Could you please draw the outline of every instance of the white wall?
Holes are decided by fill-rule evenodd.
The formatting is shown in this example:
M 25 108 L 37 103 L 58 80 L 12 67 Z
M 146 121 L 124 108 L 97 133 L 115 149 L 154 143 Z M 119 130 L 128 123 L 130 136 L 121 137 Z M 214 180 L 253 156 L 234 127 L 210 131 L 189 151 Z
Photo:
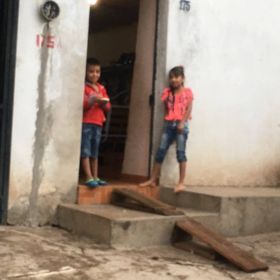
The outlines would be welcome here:
M 104 30 L 90 34 L 89 38 L 88 47 L 88 57 L 94 57 L 98 59 L 104 67 L 105 66 L 109 65 L 113 62 L 116 62 L 119 58 L 122 53 L 130 53 L 135 52 L 137 31 L 137 23 L 132 23 L 134 24 L 127 25 L 108 28 Z
M 195 95 L 193 117 L 190 128 L 190 136 L 188 144 L 189 167 L 186 183 L 192 185 L 250 185 L 255 186 L 260 185 L 275 186 L 280 183 L 280 81 L 279 77 L 280 69 L 280 58 L 279 54 L 280 44 L 280 2 L 276 0 L 263 1 L 259 0 L 215 0 L 201 0 L 191 1 L 192 7 L 190 12 L 179 11 L 179 2 L 169 0 L 169 19 L 167 45 L 167 70 L 178 64 L 184 64 L 187 72 L 187 82 L 193 89 Z M 174 150 L 171 150 L 165 164 L 163 171 L 162 181 L 172 184 L 176 183 L 177 171 Z
M 87 39 L 89 9 L 87 0 L 57 0 L 61 8 L 61 16 L 51 24 L 49 32 L 55 36 L 55 48 L 37 47 L 36 42 L 36 34 L 43 34 L 47 32 L 46 22 L 39 16 L 39 8 L 43 0 L 37 1 L 20 1 L 18 36 L 13 124 L 9 204 L 8 218 L 10 223 L 28 223 L 34 225 L 48 223 L 52 218 L 58 203 L 62 201 L 69 201 L 74 202 L 75 198 L 78 174 L 79 160 L 83 83 L 84 79 Z M 59 41 L 61 46 L 56 46 Z
M 149 158 L 151 110 L 149 103 L 149 97 L 152 93 L 153 79 L 154 42 L 155 35 L 156 13 L 156 0 L 141 0 L 140 3 L 139 19 L 137 36 L 136 59 L 134 67 L 134 71 L 130 107 L 128 131 L 128 135 L 126 143 L 124 160 L 122 173 L 124 174 L 140 176 L 148 176 Z

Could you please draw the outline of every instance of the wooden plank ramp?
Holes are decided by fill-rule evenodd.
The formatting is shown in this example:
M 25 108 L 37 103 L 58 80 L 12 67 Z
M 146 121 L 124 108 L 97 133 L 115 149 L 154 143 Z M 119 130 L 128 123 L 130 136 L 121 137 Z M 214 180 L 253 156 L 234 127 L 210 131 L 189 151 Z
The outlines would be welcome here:
M 174 243 L 173 245 L 175 248 L 183 250 L 201 256 L 210 260 L 216 260 L 220 257 L 219 256 L 214 250 L 210 248 L 191 241 L 186 241 L 182 242 Z
M 249 273 L 251 272 L 264 271 L 268 269 L 268 266 L 264 263 L 258 260 L 251 254 L 247 252 L 236 246 L 221 235 L 213 231 L 201 224 L 190 218 L 189 218 L 176 222 L 176 227 L 202 242 L 206 244 L 216 252 L 225 258 L 236 266 L 240 268 L 244 271 Z
M 178 210 L 174 207 L 152 198 L 130 189 L 115 189 L 112 194 L 111 203 L 117 206 L 120 206 L 126 208 L 157 214 L 167 216 L 180 216 L 184 215 L 184 212 Z

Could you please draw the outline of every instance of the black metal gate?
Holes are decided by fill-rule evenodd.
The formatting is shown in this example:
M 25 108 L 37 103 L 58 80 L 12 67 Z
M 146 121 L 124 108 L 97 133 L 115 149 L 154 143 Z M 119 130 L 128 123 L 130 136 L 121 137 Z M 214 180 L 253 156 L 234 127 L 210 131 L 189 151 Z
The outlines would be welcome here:
M 13 102 L 14 81 L 15 71 L 16 49 L 17 27 L 18 16 L 19 0 L 1 0 L 0 3 L 0 223 L 2 224 L 6 223 L 7 217 L 8 188 L 9 182 L 10 151 L 11 141 L 12 120 Z

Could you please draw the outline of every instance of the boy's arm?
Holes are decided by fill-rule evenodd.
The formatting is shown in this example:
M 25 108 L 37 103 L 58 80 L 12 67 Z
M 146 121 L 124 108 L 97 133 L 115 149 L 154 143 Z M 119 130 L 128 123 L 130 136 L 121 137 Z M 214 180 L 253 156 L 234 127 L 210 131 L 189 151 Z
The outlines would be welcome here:
M 102 93 L 103 97 L 108 98 L 109 100 L 107 103 L 101 105 L 102 108 L 106 113 L 111 110 L 111 106 L 112 108 L 109 97 L 105 88 L 104 89 Z
M 112 106 L 111 105 L 110 101 L 108 102 L 104 105 L 103 109 L 106 113 L 110 111 Z
M 83 107 L 84 110 L 88 110 L 91 106 L 90 101 L 89 103 L 89 98 L 86 93 L 87 92 L 84 92 Z
M 97 96 L 93 95 L 89 96 L 85 91 L 84 96 L 83 106 L 84 110 L 87 110 L 91 108 L 94 104 L 94 103 L 98 103 L 99 99 Z

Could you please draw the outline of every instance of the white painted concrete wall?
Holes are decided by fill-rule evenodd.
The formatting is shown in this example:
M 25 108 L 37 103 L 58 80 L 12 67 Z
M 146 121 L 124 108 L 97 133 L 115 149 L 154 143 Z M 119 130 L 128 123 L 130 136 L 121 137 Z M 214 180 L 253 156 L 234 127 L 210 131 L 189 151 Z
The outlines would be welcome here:
M 128 135 L 126 143 L 122 174 L 126 174 L 140 176 L 148 176 L 149 159 L 151 110 L 149 103 L 149 97 L 152 93 L 153 79 L 154 42 L 155 35 L 156 13 L 156 0 L 140 0 L 140 7 L 137 37 L 136 52 L 136 59 L 134 69 L 130 108 L 128 130 Z
M 169 0 L 169 12 L 167 50 L 167 66 L 166 71 L 175 65 L 182 64 L 186 67 L 187 82 L 193 89 L 195 95 L 193 117 L 190 127 L 190 135 L 188 145 L 189 166 L 186 183 L 192 185 L 235 185 L 239 186 L 248 185 L 256 186 L 260 185 L 271 186 L 280 185 L 280 81 L 279 77 L 280 69 L 280 58 L 279 54 L 280 44 L 280 2 L 276 0 L 263 1 L 259 0 L 199 0 L 191 1 L 192 7 L 190 12 L 179 11 L 179 1 Z M 177 167 L 173 150 L 171 150 L 164 166 L 162 177 L 163 182 L 173 184 L 177 181 Z
M 61 8 L 61 14 L 59 18 L 50 24 L 50 33 L 55 36 L 55 48 L 37 47 L 36 42 L 36 34 L 43 34 L 47 32 L 46 22 L 39 16 L 39 8 L 43 0 L 36 1 L 20 1 L 18 37 L 14 106 L 13 133 L 12 147 L 8 218 L 10 223 L 28 223 L 33 225 L 49 223 L 52 218 L 58 203 L 62 201 L 75 201 L 79 162 L 83 83 L 84 79 L 87 42 L 89 8 L 87 0 L 57 0 Z

